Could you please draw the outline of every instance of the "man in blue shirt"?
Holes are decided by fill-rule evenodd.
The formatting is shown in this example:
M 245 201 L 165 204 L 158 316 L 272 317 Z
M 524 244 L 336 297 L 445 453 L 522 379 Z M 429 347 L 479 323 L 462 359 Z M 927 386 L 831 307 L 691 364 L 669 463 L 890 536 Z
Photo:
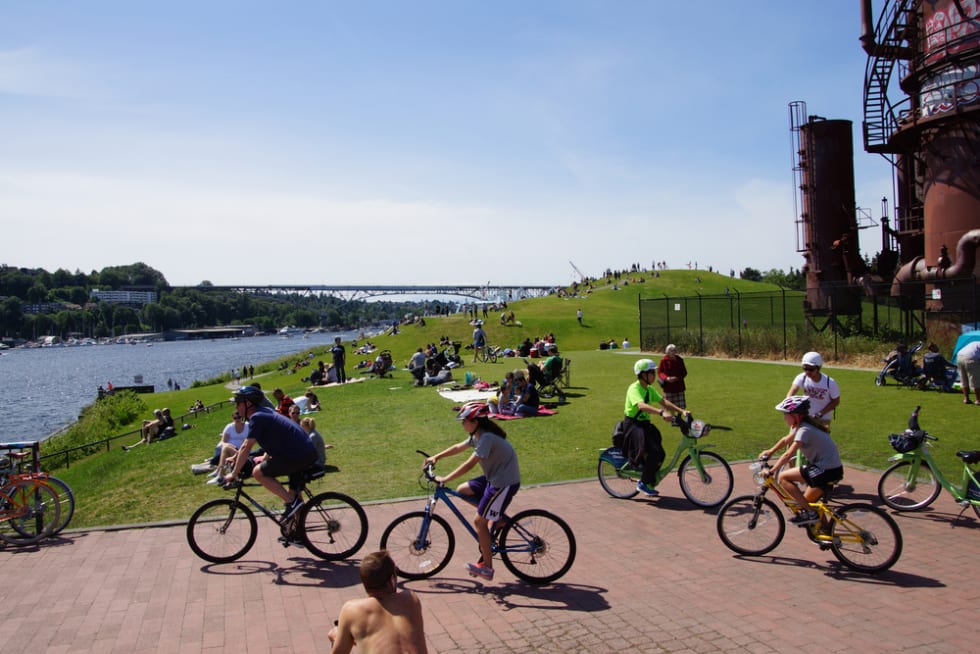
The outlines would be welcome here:
M 226 484 L 232 483 L 238 476 L 257 441 L 265 453 L 253 468 L 252 475 L 264 487 L 286 503 L 285 518 L 291 518 L 303 505 L 302 497 L 298 491 L 302 484 L 302 473 L 316 462 L 317 455 L 315 447 L 307 434 L 298 424 L 268 408 L 265 404 L 265 397 L 261 390 L 252 386 L 246 386 L 239 389 L 234 396 L 236 411 L 248 421 L 249 431 L 236 456 L 232 472 L 224 477 Z M 289 490 L 285 488 L 275 477 L 289 475 Z

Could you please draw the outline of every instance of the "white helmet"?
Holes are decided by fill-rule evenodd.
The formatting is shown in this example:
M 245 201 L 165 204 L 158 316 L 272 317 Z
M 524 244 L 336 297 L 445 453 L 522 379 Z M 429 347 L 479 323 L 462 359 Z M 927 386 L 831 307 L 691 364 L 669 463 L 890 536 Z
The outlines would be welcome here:
M 806 366 L 823 367 L 823 360 L 820 354 L 816 352 L 812 351 L 804 354 L 802 358 L 802 365 Z

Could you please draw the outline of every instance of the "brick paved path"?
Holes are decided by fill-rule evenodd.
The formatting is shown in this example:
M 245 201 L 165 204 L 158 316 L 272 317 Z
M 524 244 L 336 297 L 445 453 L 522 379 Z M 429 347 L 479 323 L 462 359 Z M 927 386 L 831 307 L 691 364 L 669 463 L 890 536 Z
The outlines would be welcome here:
M 971 510 L 955 521 L 959 509 L 945 493 L 928 512 L 896 516 L 906 541 L 903 556 L 891 571 L 875 576 L 851 573 L 789 525 L 784 542 L 769 555 L 756 558 L 735 557 L 716 536 L 714 515 L 689 506 L 673 477 L 662 484 L 663 496 L 654 500 L 623 501 L 609 498 L 595 480 L 524 489 L 515 500 L 515 509 L 542 505 L 565 517 L 576 533 L 579 554 L 571 571 L 554 585 L 538 588 L 519 582 L 499 563 L 496 581 L 483 586 L 461 570 L 476 550 L 457 528 L 457 552 L 449 568 L 432 580 L 406 583 L 422 597 L 431 652 L 783 652 L 795 647 L 824 652 L 973 652 L 980 609 L 980 582 L 973 578 L 980 548 L 980 525 Z M 326 633 L 344 601 L 362 594 L 355 569 L 360 560 L 328 564 L 297 548 L 282 549 L 269 522 L 262 519 L 257 544 L 242 562 L 210 566 L 193 555 L 186 543 L 183 526 L 76 532 L 27 550 L 0 549 L 0 652 L 236 652 L 328 652 Z M 393 517 L 422 506 L 417 500 L 366 506 L 371 525 L 367 548 L 376 548 L 384 528 Z M 873 500 L 878 473 L 848 468 L 844 481 L 854 489 L 839 495 L 842 500 Z M 736 466 L 736 494 L 751 491 L 745 465 Z

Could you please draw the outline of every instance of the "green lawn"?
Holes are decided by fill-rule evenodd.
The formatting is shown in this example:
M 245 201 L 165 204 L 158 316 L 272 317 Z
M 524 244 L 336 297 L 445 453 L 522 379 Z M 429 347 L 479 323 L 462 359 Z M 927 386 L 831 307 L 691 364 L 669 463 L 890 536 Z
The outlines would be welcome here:
M 637 336 L 637 297 L 664 292 L 679 294 L 684 284 L 667 275 L 616 291 L 601 289 L 582 299 L 547 297 L 512 303 L 521 326 L 502 327 L 492 314 L 485 324 L 491 343 L 512 347 L 525 337 L 554 331 L 563 354 L 572 360 L 572 387 L 557 416 L 502 422 L 519 454 L 524 484 L 595 477 L 597 452 L 609 444 L 611 431 L 622 412 L 625 389 L 633 380 L 632 364 L 641 354 L 596 350 L 599 340 Z M 337 446 L 328 452 L 328 462 L 340 468 L 317 482 L 317 487 L 340 490 L 362 501 L 419 495 L 420 449 L 433 453 L 465 437 L 449 403 L 430 388 L 414 388 L 409 373 L 402 370 L 389 377 L 318 391 L 324 409 L 315 416 L 326 441 Z M 221 429 L 230 419 L 230 404 L 227 409 L 188 419 L 194 427 L 169 440 L 123 453 L 117 440 L 112 449 L 54 471 L 75 489 L 78 507 L 73 527 L 187 518 L 200 503 L 225 493 L 190 473 L 190 466 L 210 456 Z M 977 449 L 978 407 L 962 405 L 960 395 L 873 386 L 876 371 L 839 368 L 830 363 L 826 369 L 842 386 L 842 403 L 835 418 L 834 436 L 847 463 L 883 469 L 892 453 L 886 435 L 904 428 L 912 408 L 922 404 L 922 426 L 941 439 L 936 454 L 944 473 L 958 471 L 957 449 Z M 799 365 L 687 357 L 689 409 L 718 428 L 706 438 L 729 461 L 748 460 L 784 434 L 783 418 L 772 408 L 785 394 Z M 472 328 L 464 317 L 429 318 L 425 327 L 407 326 L 398 335 L 371 339 L 380 347 L 392 350 L 396 364 L 402 367 L 416 347 L 446 335 L 467 343 Z M 151 396 L 154 406 L 170 405 L 178 413 L 199 397 L 207 404 L 230 398 L 231 392 L 219 384 Z M 470 364 L 470 351 L 464 351 L 466 367 L 458 372 L 457 380 L 468 370 L 487 380 L 499 380 L 507 369 L 523 366 L 519 359 L 502 359 L 496 364 Z M 300 374 L 267 373 L 259 378 L 266 391 L 280 385 L 290 395 L 302 394 L 305 368 Z M 703 273 L 704 285 L 715 284 L 718 290 L 741 281 Z M 677 441 L 677 431 L 663 425 L 665 446 L 669 453 Z M 575 313 L 582 306 L 585 326 L 578 326 Z M 739 465 L 735 474 L 748 474 Z M 603 492 L 596 482 L 594 492 Z

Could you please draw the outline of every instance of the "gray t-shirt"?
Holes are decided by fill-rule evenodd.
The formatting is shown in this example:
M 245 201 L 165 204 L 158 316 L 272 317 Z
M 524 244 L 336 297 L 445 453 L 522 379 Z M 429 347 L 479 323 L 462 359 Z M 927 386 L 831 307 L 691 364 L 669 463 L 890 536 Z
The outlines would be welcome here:
M 491 432 L 481 432 L 478 438 L 471 436 L 469 440 L 470 446 L 474 447 L 482 469 L 490 484 L 497 488 L 502 488 L 520 483 L 520 473 L 516 453 L 509 441 Z
M 843 466 L 842 465 L 837 446 L 828 434 L 820 429 L 804 422 L 800 425 L 795 434 L 794 440 L 800 443 L 804 455 L 810 464 L 815 466 L 824 471 Z

